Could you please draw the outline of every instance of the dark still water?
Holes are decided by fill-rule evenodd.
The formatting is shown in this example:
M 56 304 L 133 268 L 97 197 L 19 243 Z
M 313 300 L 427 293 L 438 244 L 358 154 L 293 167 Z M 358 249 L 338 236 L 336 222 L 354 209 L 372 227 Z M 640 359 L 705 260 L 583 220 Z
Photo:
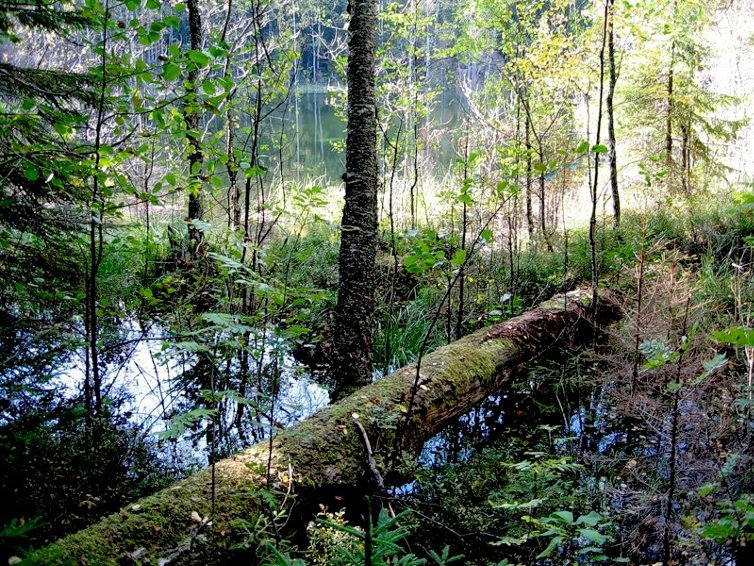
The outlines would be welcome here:
M 346 96 L 343 90 L 321 88 L 308 90 L 302 89 L 263 123 L 263 141 L 260 161 L 276 179 L 287 181 L 320 182 L 325 185 L 338 184 L 345 170 Z M 462 116 L 462 104 L 458 93 L 448 91 L 438 96 L 432 111 L 426 119 L 420 119 L 418 131 L 420 151 L 419 158 L 425 171 L 443 174 L 454 162 L 457 157 L 458 138 Z M 405 162 L 413 159 L 413 149 L 406 149 L 405 145 L 413 147 L 413 128 L 406 120 L 401 126 L 401 149 L 397 157 L 398 175 L 413 169 Z M 380 135 L 381 152 L 388 167 L 393 163 L 393 150 L 384 144 Z M 397 135 L 400 116 L 395 116 L 386 134 L 393 144 Z

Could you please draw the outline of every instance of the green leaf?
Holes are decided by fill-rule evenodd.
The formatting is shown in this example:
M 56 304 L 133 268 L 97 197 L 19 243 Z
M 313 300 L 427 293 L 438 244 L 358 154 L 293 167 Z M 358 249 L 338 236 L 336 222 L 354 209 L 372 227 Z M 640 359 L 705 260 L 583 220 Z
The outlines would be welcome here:
M 214 57 L 218 57 L 227 55 L 227 50 L 226 50 L 214 45 L 210 45 L 208 48 L 209 53 Z
M 733 473 L 741 459 L 741 454 L 734 452 L 729 454 L 721 470 L 720 471 L 720 475 L 724 477 L 730 477 Z
M 576 522 L 578 524 L 583 524 L 592 527 L 596 525 L 603 519 L 602 515 L 592 510 L 589 514 L 579 516 Z
M 591 546 L 580 548 L 577 552 L 578 555 L 590 554 L 591 553 L 602 553 L 603 549 L 599 547 Z
M 705 497 L 709 495 L 714 492 L 717 487 L 717 483 L 708 483 L 701 486 L 698 490 L 697 495 L 700 497 Z
M 157 437 L 162 440 L 176 438 L 182 434 L 188 427 L 201 420 L 214 418 L 216 410 L 204 408 L 196 408 L 174 418 L 170 420 L 169 426 L 165 430 L 158 433 Z
M 209 351 L 209 347 L 205 344 L 201 344 L 197 342 L 193 341 L 184 341 L 173 344 L 173 347 L 179 350 L 192 353 L 207 352 Z
M 187 53 L 189 59 L 193 62 L 200 67 L 205 67 L 209 65 L 212 60 L 210 56 L 200 51 L 196 50 L 191 50 Z
M 742 327 L 735 327 L 723 331 L 713 332 L 713 338 L 717 341 L 724 344 L 728 344 L 741 347 L 742 346 L 754 346 L 754 330 Z
M 727 356 L 724 354 L 717 354 L 712 360 L 708 360 L 703 363 L 704 371 L 696 381 L 696 383 L 700 383 L 719 369 L 723 368 L 727 363 Z
M 592 147 L 592 152 L 596 153 L 597 154 L 603 154 L 608 153 L 608 147 L 603 144 L 597 144 Z
M 181 75 L 181 70 L 180 66 L 172 62 L 168 62 L 163 66 L 162 75 L 163 78 L 168 81 L 172 81 L 178 79 Z
M 610 539 L 606 536 L 593 529 L 579 529 L 579 534 L 586 539 L 591 542 L 597 545 L 602 545 Z
M 583 141 L 576 147 L 575 152 L 578 154 L 582 154 L 586 152 L 589 148 L 589 142 L 587 141 Z
M 551 539 L 548 545 L 540 554 L 536 556 L 537 559 L 546 558 L 552 555 L 555 549 L 563 542 L 564 538 L 563 536 L 556 536 Z
M 210 95 L 214 94 L 217 90 L 215 85 L 213 81 L 211 80 L 205 80 L 202 85 L 202 88 L 205 94 Z
M 738 536 L 738 528 L 733 523 L 729 517 L 724 517 L 717 521 L 709 524 L 704 527 L 701 534 L 705 538 L 711 538 L 715 540 L 722 541 L 731 539 Z
M 486 228 L 481 231 L 480 236 L 480 237 L 488 243 L 490 243 L 491 242 L 493 237 L 493 233 L 491 229 L 487 228 Z
M 310 328 L 300 325 L 294 324 L 284 329 L 283 332 L 285 336 L 293 338 L 298 338 L 311 332 Z
M 34 181 L 38 180 L 40 176 L 39 171 L 35 166 L 29 166 L 24 169 L 24 177 L 29 181 Z
M 452 263 L 457 266 L 463 265 L 466 260 L 467 255 L 465 249 L 459 248 L 455 253 L 452 259 Z
M 129 11 L 135 11 L 139 8 L 140 4 L 140 0 L 125 0 L 124 4 Z
M 558 522 L 568 525 L 574 525 L 574 520 L 573 513 L 569 511 L 556 511 L 551 514 L 550 518 Z

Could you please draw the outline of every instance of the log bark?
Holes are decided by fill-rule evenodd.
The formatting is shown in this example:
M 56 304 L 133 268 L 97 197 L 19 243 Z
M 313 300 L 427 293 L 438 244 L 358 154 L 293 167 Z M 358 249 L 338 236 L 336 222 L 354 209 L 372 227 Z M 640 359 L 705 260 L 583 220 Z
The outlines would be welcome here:
M 525 314 L 498 325 L 482 329 L 425 356 L 417 376 L 416 366 L 409 366 L 358 391 L 266 441 L 256 445 L 231 458 L 218 462 L 215 468 L 215 513 L 211 518 L 211 470 L 203 470 L 180 483 L 129 506 L 86 529 L 62 539 L 26 558 L 26 564 L 195 564 L 222 563 L 221 552 L 241 535 L 254 538 L 254 531 L 271 511 L 261 490 L 265 488 L 294 494 L 297 505 L 316 502 L 321 495 L 369 488 L 376 466 L 389 483 L 400 479 L 385 472 L 386 461 L 393 455 L 396 441 L 400 440 L 402 460 L 417 456 L 425 442 L 453 420 L 510 383 L 522 368 L 562 343 L 570 333 L 613 317 L 618 310 L 607 300 L 601 300 L 596 322 L 590 318 L 591 289 L 585 289 L 554 297 Z M 367 458 L 363 433 L 368 437 L 373 454 Z

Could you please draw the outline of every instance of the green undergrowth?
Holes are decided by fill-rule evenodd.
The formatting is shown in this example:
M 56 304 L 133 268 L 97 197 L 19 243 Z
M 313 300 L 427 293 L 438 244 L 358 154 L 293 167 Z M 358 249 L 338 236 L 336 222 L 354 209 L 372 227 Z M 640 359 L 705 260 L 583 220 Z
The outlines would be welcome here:
M 751 448 L 746 385 L 748 334 L 731 332 L 752 322 L 754 217 L 750 199 L 744 195 L 729 203 L 685 203 L 624 215 L 620 232 L 613 232 L 608 222 L 599 222 L 596 241 L 601 286 L 615 293 L 626 306 L 627 322 L 610 333 L 613 350 L 608 361 L 559 374 L 556 384 L 567 378 L 591 383 L 592 389 L 570 388 L 586 408 L 589 399 L 605 399 L 614 429 L 634 430 L 641 441 L 597 466 L 574 441 L 553 443 L 553 439 L 569 436 L 562 407 L 566 388 L 552 386 L 547 401 L 537 401 L 538 410 L 549 403 L 552 414 L 512 413 L 507 418 L 525 420 L 529 425 L 504 442 L 470 447 L 472 458 L 418 473 L 413 515 L 401 518 L 414 534 L 403 537 L 430 550 L 440 552 L 447 542 L 437 533 L 464 534 L 449 552 L 466 555 L 469 563 L 550 563 L 555 552 L 570 553 L 578 563 L 589 563 L 604 555 L 615 561 L 637 542 L 626 535 L 632 528 L 650 531 L 664 520 L 659 502 L 667 495 L 668 438 L 629 421 L 632 395 L 655 408 L 653 426 L 666 431 L 673 421 L 675 393 L 690 415 L 707 415 L 685 423 L 690 431 L 696 423 L 735 422 L 734 428 L 717 434 L 714 456 L 708 463 L 715 474 L 698 474 L 705 482 L 684 486 L 684 499 L 674 519 L 674 550 L 679 555 L 698 542 L 711 558 L 739 552 L 733 539 L 752 536 L 748 522 L 752 479 L 740 470 L 749 460 L 744 457 L 724 471 L 727 458 Z M 213 240 L 204 265 L 165 266 L 170 249 L 146 246 L 141 257 L 130 253 L 148 240 L 137 235 L 108 243 L 102 269 L 103 293 L 100 302 L 104 341 L 118 341 L 118 321 L 125 312 L 152 316 L 177 330 L 188 321 L 189 343 L 214 354 L 215 367 L 224 368 L 222 390 L 238 387 L 233 359 L 249 328 L 270 328 L 289 348 L 306 348 L 326 360 L 337 281 L 337 230 L 321 221 L 298 233 L 276 233 L 259 253 L 255 270 L 240 265 L 241 247 Z M 376 288 L 379 306 L 375 340 L 377 366 L 391 371 L 415 360 L 426 340 L 427 351 L 456 338 L 459 291 L 456 276 L 462 265 L 466 274 L 462 334 L 516 316 L 556 293 L 589 283 L 591 253 L 587 230 L 569 230 L 568 235 L 551 237 L 552 251 L 540 244 L 523 249 L 515 259 L 483 245 L 469 259 L 458 253 L 457 242 L 428 231 L 399 238 L 397 271 L 386 241 L 380 250 Z M 65 533 L 94 519 L 94 513 L 69 511 L 100 502 L 76 491 L 66 494 L 61 483 L 48 491 L 72 518 L 58 529 L 45 527 L 52 505 L 25 509 L 7 521 L 9 546 L 18 549 L 38 540 L 36 533 Z M 600 504 L 600 484 L 615 492 L 624 482 L 642 503 L 630 508 L 657 522 L 619 521 L 619 508 Z M 250 314 L 223 315 L 239 311 L 243 297 L 225 295 L 230 281 L 247 285 L 256 303 Z M 114 505 L 149 490 L 149 478 L 135 475 L 144 484 L 121 483 L 125 491 L 110 500 Z M 54 425 L 27 431 L 30 442 L 52 442 Z M 711 374 L 721 381 L 713 387 L 711 377 L 696 382 L 716 355 L 726 361 Z M 658 560 L 662 552 L 656 539 L 636 559 Z M 630 383 L 633 365 L 639 377 L 631 394 L 621 384 Z M 645 456 L 652 446 L 663 447 L 653 461 Z M 652 484 L 652 490 L 637 487 L 643 481 Z M 118 445 L 116 451 L 128 453 L 128 447 Z M 702 441 L 686 438 L 689 447 Z M 697 495 L 705 484 L 710 493 Z M 415 268 L 421 257 L 426 268 Z

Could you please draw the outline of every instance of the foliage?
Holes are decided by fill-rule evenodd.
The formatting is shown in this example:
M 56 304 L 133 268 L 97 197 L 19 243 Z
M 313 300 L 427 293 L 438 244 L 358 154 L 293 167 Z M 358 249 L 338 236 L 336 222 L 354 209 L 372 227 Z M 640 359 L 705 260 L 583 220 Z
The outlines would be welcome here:
M 532 523 L 539 530 L 527 536 L 550 537 L 548 546 L 535 558 L 539 559 L 552 557 L 554 553 L 561 557 L 566 556 L 575 551 L 576 555 L 590 562 L 595 562 L 611 560 L 612 563 L 629 562 L 629 559 L 611 559 L 603 552 L 603 546 L 612 538 L 600 532 L 606 525 L 599 525 L 605 517 L 593 511 L 586 515 L 580 515 L 576 520 L 570 511 L 557 511 L 542 519 L 536 519 L 525 515 L 524 520 Z M 580 558 L 576 558 L 573 563 L 579 563 Z
M 50 395 L 32 410 L 25 410 L 10 422 L 6 421 L 0 427 L 0 450 L 4 455 L 5 463 L 0 479 L 0 491 L 15 496 L 4 503 L 0 522 L 3 526 L 0 542 L 5 556 L 38 544 L 43 541 L 79 529 L 129 501 L 151 492 L 173 480 L 176 474 L 158 456 L 158 447 L 151 438 L 125 417 L 118 414 L 116 405 L 112 406 L 112 417 L 98 421 L 93 431 L 85 427 L 85 411 L 81 405 L 56 401 Z M 92 444 L 92 433 L 96 439 L 96 444 Z
M 339 190 L 315 161 L 342 146 L 341 122 L 324 128 L 321 115 L 344 112 L 346 0 L 323 4 L 270 0 L 201 4 L 205 43 L 189 50 L 187 5 L 146 0 L 27 3 L 0 1 L 0 441 L 5 462 L 0 542 L 9 553 L 77 528 L 126 500 L 161 485 L 170 474 L 155 431 L 191 461 L 215 461 L 301 417 L 298 407 L 282 406 L 288 387 L 316 390 L 292 356 L 321 372 L 331 361 L 340 227 Z M 751 415 L 754 198 L 745 167 L 735 171 L 747 103 L 711 81 L 725 51 L 706 42 L 720 21 L 719 3 L 632 0 L 613 5 L 620 78 L 616 92 L 620 190 L 628 203 L 619 233 L 601 218 L 596 233 L 599 280 L 623 301 L 628 316 L 587 363 L 570 356 L 559 367 L 536 370 L 509 391 L 511 405 L 466 417 L 484 431 L 499 417 L 513 427 L 505 442 L 482 447 L 453 428 L 438 445 L 450 448 L 446 464 L 419 470 L 410 504 L 424 515 L 381 516 L 372 529 L 376 562 L 397 563 L 452 562 L 445 538 L 457 535 L 469 561 L 588 562 L 629 552 L 635 562 L 723 560 L 751 541 Z M 382 211 L 376 279 L 380 320 L 374 336 L 377 363 L 388 372 L 464 332 L 516 316 L 544 298 L 590 280 L 590 246 L 583 224 L 584 188 L 610 149 L 589 139 L 594 128 L 603 6 L 581 1 L 451 1 L 387 3 L 380 14 L 377 80 Z M 309 557 L 322 563 L 363 563 L 366 533 L 333 513 L 312 529 Z M 296 564 L 301 556 L 276 533 L 279 508 L 270 505 L 270 516 L 237 519 L 256 560 Z M 144 396 L 154 417 L 137 412 L 116 393 L 122 387 Z M 304 101 L 318 95 L 313 128 L 302 126 Z M 206 209 L 186 222 L 186 201 L 201 196 Z
M 406 566 L 420 566 L 428 563 L 442 565 L 461 561 L 464 556 L 451 556 L 449 547 L 445 546 L 441 553 L 429 551 L 428 556 L 430 562 L 425 558 L 420 558 L 405 550 L 403 544 L 410 532 L 408 528 L 404 526 L 410 516 L 410 512 L 403 512 L 390 518 L 387 509 L 381 509 L 375 525 L 369 524 L 372 549 L 372 556 L 365 558 L 365 529 L 349 526 L 345 519 L 343 510 L 336 513 L 324 512 L 319 514 L 317 523 L 310 523 L 307 529 L 310 537 L 309 551 L 312 564 L 352 566 L 359 566 L 367 563 L 375 565 L 388 564 Z
M 485 564 L 491 559 L 505 558 L 524 563 L 548 556 L 558 547 L 562 557 L 576 557 L 582 548 L 596 548 L 608 542 L 606 538 L 586 544 L 579 529 L 587 530 L 585 537 L 592 536 L 593 526 L 602 534 L 609 523 L 600 514 L 584 509 L 584 517 L 577 522 L 567 508 L 582 508 L 586 501 L 586 488 L 583 481 L 584 466 L 573 461 L 570 457 L 551 452 L 555 447 L 548 436 L 555 427 L 542 427 L 528 434 L 517 431 L 477 452 L 470 460 L 447 465 L 439 470 L 419 470 L 419 490 L 411 501 L 424 513 L 431 513 L 431 522 L 423 523 L 420 531 L 430 545 L 438 535 L 435 524 L 443 526 L 443 533 L 437 540 L 451 536 L 461 544 L 469 564 Z M 460 539 L 460 532 L 467 533 Z

